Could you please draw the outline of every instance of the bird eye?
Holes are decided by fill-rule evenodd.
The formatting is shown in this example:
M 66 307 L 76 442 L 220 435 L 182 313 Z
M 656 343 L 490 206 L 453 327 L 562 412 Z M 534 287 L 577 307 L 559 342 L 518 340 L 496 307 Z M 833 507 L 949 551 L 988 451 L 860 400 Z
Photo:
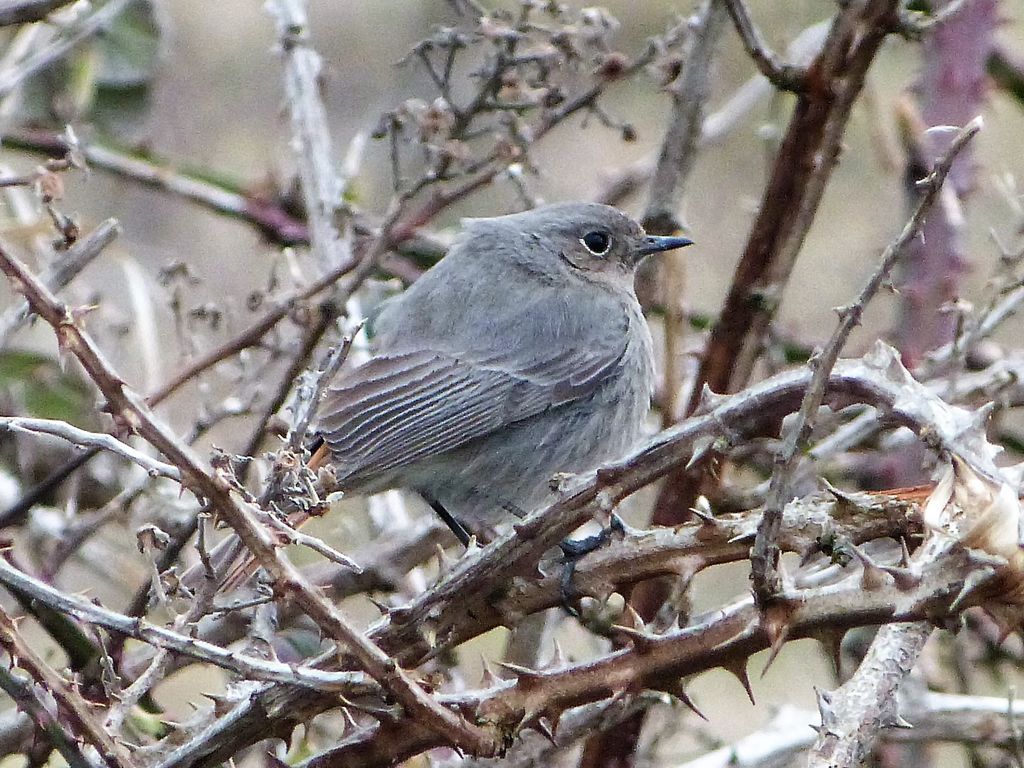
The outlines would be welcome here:
M 609 250 L 611 246 L 611 239 L 608 233 L 600 231 L 592 231 L 583 236 L 580 241 L 592 254 L 600 256 L 605 255 Z

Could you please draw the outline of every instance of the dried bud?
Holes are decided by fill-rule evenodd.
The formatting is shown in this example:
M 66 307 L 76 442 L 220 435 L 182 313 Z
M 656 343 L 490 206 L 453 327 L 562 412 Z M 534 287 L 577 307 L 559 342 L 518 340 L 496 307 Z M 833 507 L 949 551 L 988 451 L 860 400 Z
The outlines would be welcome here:
M 615 80 L 623 76 L 631 65 L 631 61 L 629 57 L 620 52 L 610 52 L 600 57 L 595 71 L 595 75 L 602 80 L 609 81 Z
M 657 61 L 648 67 L 648 73 L 657 84 L 662 87 L 666 87 L 678 77 L 682 70 L 683 61 L 682 57 L 677 54 L 672 54 L 660 57 Z
M 1016 490 L 1008 483 L 982 475 L 962 460 L 955 456 L 925 504 L 922 515 L 926 528 L 938 535 L 951 538 L 982 559 L 1005 564 L 997 566 L 997 580 L 983 589 L 996 604 L 1019 609 L 1024 607 L 1024 552 L 1020 548 L 1021 505 Z
M 490 16 L 484 16 L 480 20 L 477 30 L 481 36 L 489 40 L 502 42 L 506 41 L 513 42 L 519 39 L 521 36 L 519 32 L 506 23 Z
M 439 136 L 446 136 L 456 120 L 448 102 L 443 97 L 438 97 L 416 117 L 421 140 L 425 142 Z
M 43 202 L 48 203 L 62 199 L 64 195 L 64 186 L 61 178 L 58 174 L 47 171 L 40 174 L 37 180 L 37 190 Z
M 170 536 L 160 528 L 151 524 L 147 524 L 138 529 L 136 535 L 138 548 L 141 554 L 149 550 L 164 550 L 170 542 Z

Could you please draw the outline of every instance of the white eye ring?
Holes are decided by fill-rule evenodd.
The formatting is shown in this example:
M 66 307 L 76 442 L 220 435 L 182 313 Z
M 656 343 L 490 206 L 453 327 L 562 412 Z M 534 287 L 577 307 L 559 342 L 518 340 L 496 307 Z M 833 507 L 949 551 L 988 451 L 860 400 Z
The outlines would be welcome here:
M 608 233 L 598 230 L 589 232 L 580 238 L 579 242 L 592 254 L 597 256 L 601 256 L 605 255 L 609 252 L 612 245 L 612 238 Z

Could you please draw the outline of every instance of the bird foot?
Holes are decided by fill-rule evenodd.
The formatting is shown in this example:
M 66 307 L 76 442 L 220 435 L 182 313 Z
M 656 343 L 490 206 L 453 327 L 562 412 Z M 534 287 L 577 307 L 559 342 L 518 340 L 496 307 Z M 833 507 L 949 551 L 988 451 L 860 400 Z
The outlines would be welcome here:
M 615 514 L 611 514 L 608 527 L 603 528 L 596 534 L 580 539 L 567 539 L 558 544 L 563 556 L 562 561 L 564 565 L 561 576 L 560 589 L 561 604 L 568 614 L 578 618 L 580 614 L 576 604 L 582 595 L 576 587 L 573 581 L 577 564 L 582 558 L 606 545 L 611 539 L 614 534 L 623 534 L 625 530 L 624 522 Z

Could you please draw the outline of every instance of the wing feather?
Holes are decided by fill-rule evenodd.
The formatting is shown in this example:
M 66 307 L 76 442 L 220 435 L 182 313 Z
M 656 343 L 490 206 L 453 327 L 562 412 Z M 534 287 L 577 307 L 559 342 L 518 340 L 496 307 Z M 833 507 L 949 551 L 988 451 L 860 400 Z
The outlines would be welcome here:
M 378 355 L 364 364 L 341 375 L 321 404 L 320 431 L 330 449 L 341 479 L 357 483 L 424 458 L 444 453 L 509 425 L 594 392 L 619 367 L 626 350 L 626 334 L 592 347 L 567 354 L 539 354 L 517 366 L 512 355 L 507 353 L 473 361 L 435 350 Z

